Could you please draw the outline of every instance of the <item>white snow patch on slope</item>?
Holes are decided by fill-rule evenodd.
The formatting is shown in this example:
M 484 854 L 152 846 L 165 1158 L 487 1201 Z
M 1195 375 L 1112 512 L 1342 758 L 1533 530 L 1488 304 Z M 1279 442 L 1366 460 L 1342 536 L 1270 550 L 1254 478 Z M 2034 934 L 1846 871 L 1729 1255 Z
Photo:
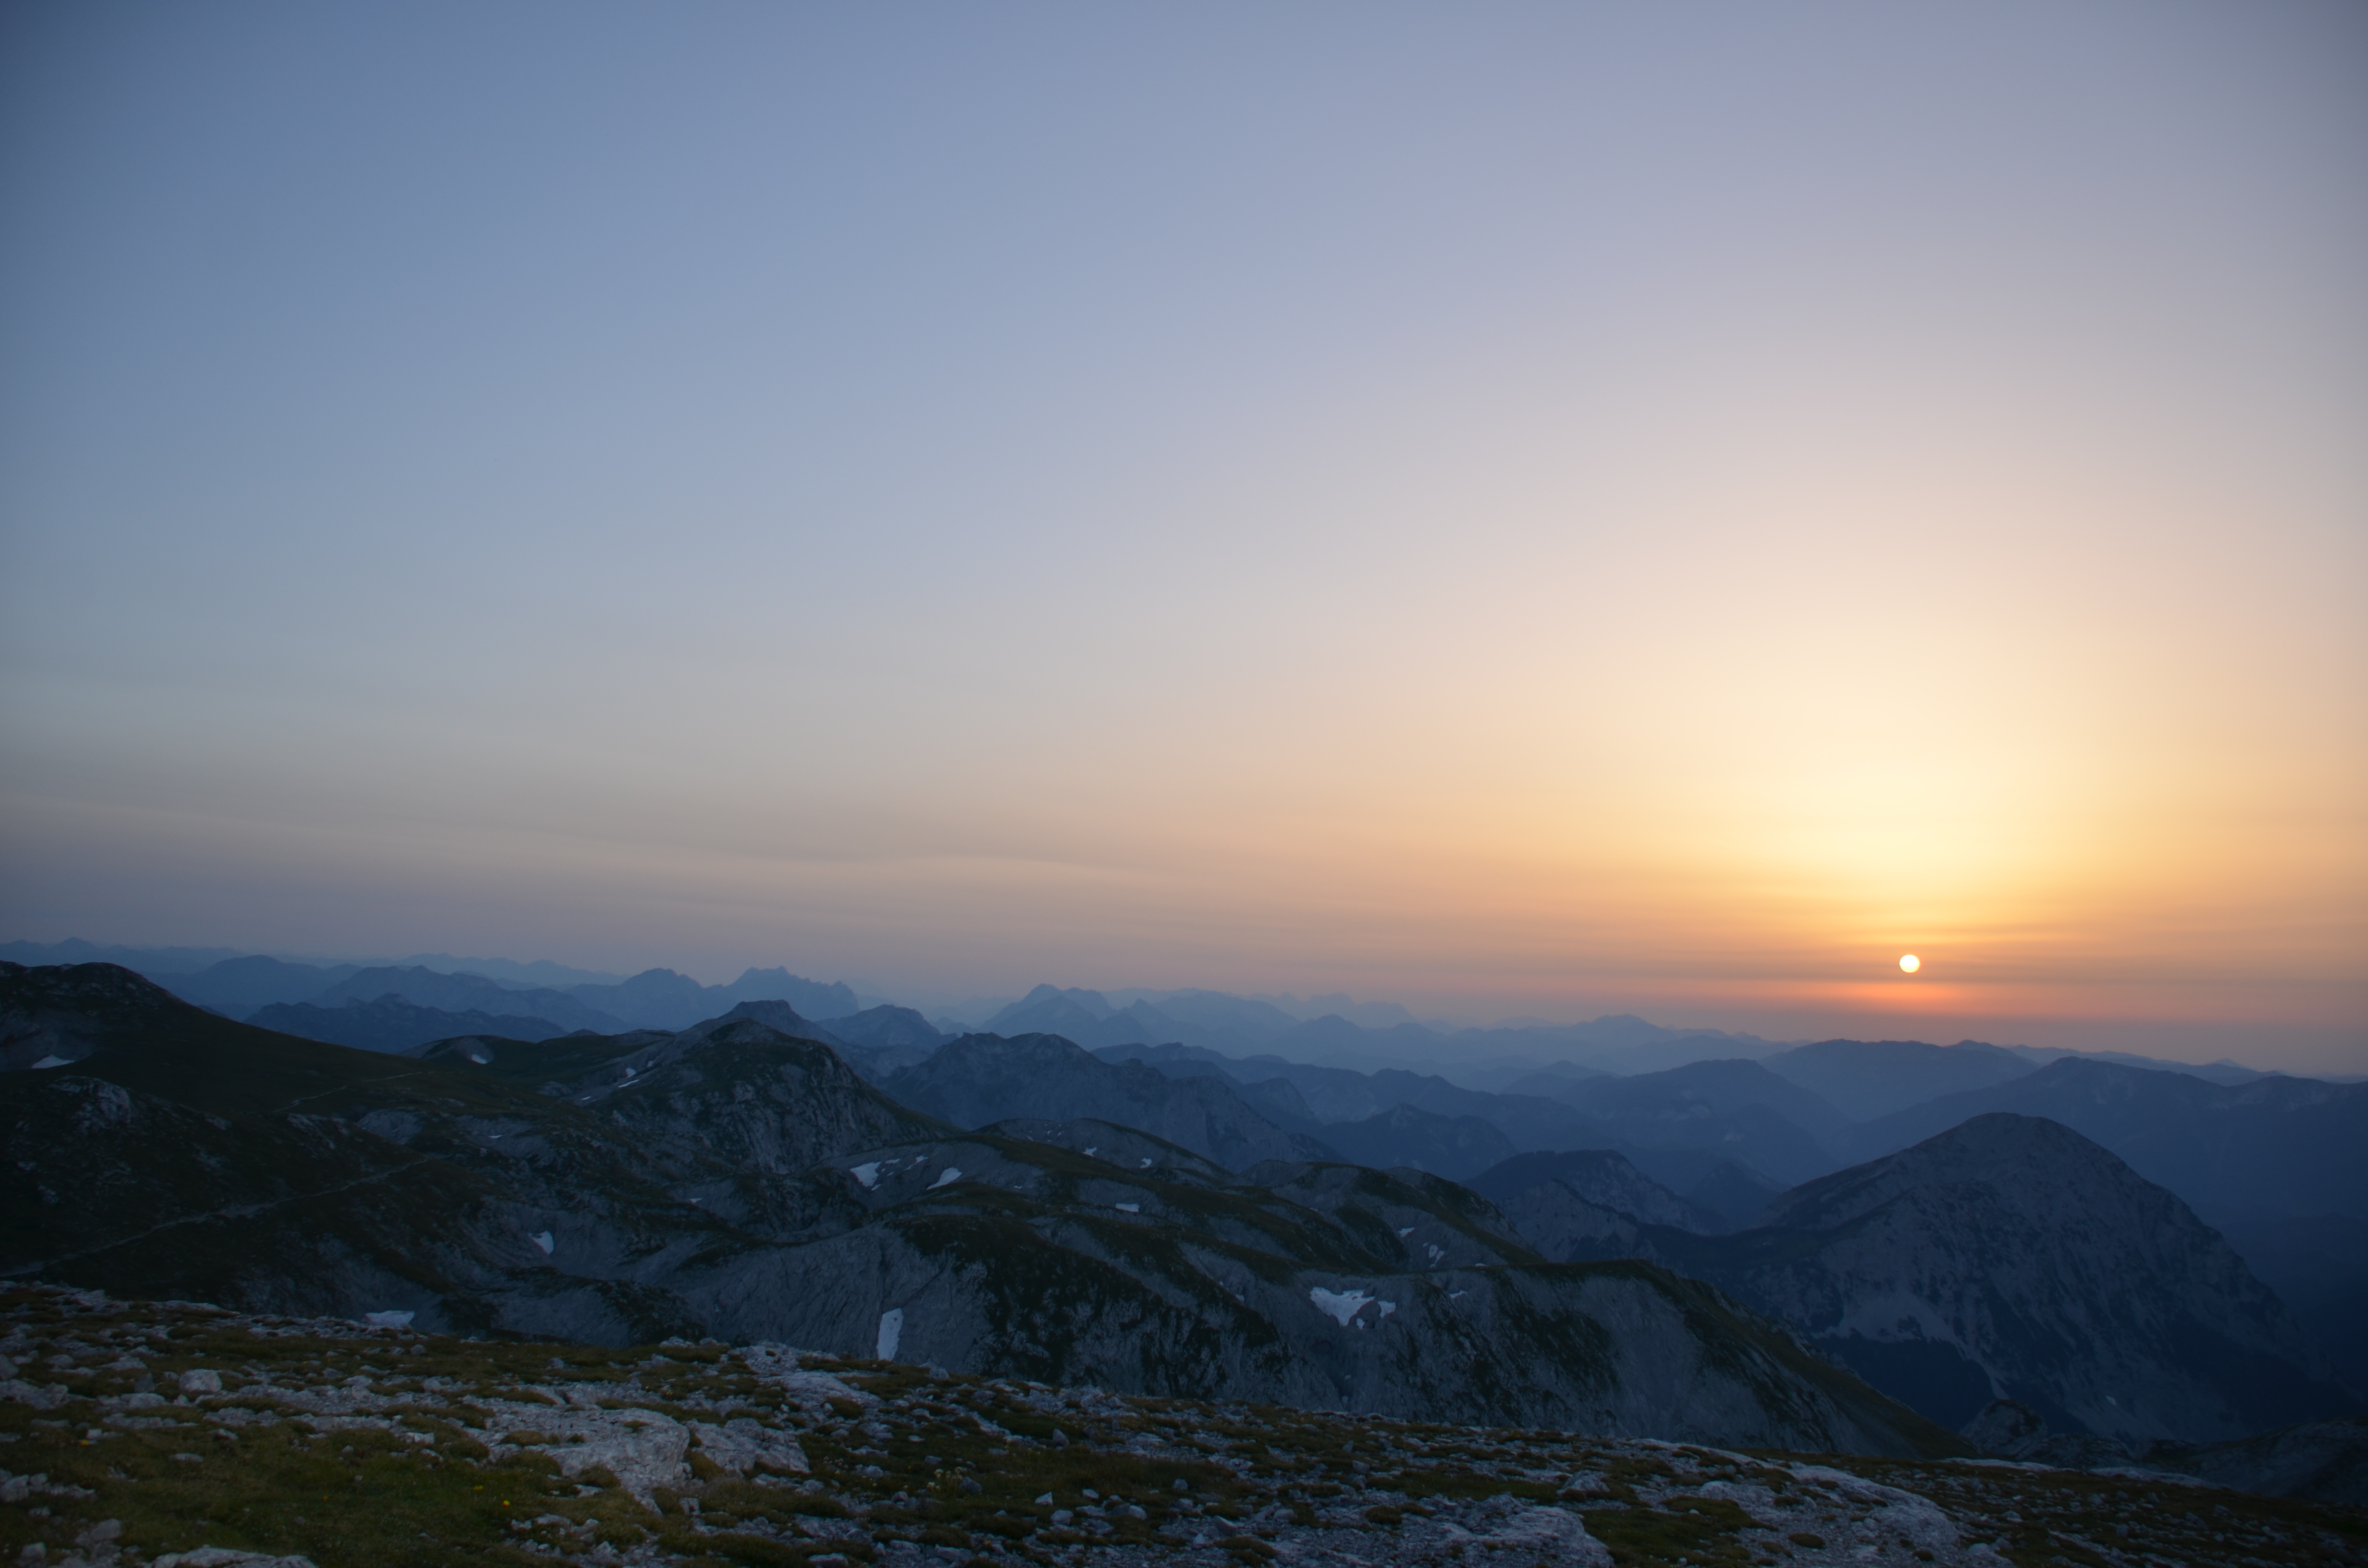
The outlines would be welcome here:
M 932 1190 L 951 1184 L 962 1178 L 963 1173 L 959 1167 L 948 1166 L 931 1185 Z
M 905 1318 L 904 1309 L 889 1309 L 882 1314 L 877 1333 L 876 1357 L 883 1360 L 892 1360 L 896 1357 Z
M 881 1169 L 881 1162 L 868 1162 L 851 1168 L 850 1173 L 865 1189 L 872 1189 L 876 1187 Z
M 532 1233 L 528 1237 L 547 1256 L 553 1255 L 555 1248 L 555 1239 L 552 1232 L 547 1230 Z
M 1372 1303 L 1374 1299 L 1369 1292 L 1359 1290 L 1342 1292 L 1314 1286 L 1309 1292 L 1310 1300 L 1317 1310 L 1334 1317 L 1344 1329 L 1365 1306 Z

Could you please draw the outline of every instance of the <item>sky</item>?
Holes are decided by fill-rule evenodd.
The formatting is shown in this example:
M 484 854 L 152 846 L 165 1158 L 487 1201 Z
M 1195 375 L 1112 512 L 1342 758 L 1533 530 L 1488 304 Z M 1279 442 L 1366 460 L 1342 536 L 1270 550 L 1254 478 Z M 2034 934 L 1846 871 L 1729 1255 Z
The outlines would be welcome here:
M 99 4 L 0 10 L 0 937 L 364 954 L 444 949 L 723 978 L 769 963 L 915 1001 L 1068 984 L 1351 993 L 1461 1020 L 1620 1012 L 1769 1034 L 1974 1038 L 2368 1073 L 2368 10 L 2347 4 L 970 6 Z

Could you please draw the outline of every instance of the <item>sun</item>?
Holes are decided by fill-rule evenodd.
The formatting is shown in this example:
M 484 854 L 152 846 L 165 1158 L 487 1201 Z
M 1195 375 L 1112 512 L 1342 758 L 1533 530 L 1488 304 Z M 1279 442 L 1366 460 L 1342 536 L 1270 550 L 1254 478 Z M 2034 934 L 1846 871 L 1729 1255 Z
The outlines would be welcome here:
M 1899 968 L 1904 972 L 1913 974 L 1921 968 L 1921 960 L 1912 953 L 1901 957 L 1898 961 Z

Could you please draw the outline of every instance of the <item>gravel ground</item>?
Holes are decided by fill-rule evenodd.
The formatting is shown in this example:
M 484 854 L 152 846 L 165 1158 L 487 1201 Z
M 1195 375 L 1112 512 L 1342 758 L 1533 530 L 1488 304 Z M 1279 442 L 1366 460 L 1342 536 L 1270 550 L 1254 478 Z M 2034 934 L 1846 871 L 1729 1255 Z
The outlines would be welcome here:
M 0 1297 L 0 1561 L 88 1568 L 296 1568 L 488 1562 L 673 1565 L 1167 1564 L 1821 1565 L 2279 1564 L 2368 1562 L 2368 1511 L 2254 1496 L 2165 1477 L 1996 1463 L 1728 1452 L 1652 1441 L 1382 1420 L 1286 1409 L 1134 1397 L 804 1354 L 786 1346 L 674 1343 L 625 1350 L 423 1335 L 398 1325 L 245 1316 L 198 1304 L 116 1301 L 90 1293 L 17 1288 Z

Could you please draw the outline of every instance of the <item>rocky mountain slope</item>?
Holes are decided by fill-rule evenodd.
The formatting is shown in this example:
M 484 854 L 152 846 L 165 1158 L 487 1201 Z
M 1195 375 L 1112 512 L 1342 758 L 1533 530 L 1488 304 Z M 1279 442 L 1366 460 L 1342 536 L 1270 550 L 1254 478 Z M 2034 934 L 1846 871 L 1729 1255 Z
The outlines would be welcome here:
M 2045 1119 L 1986 1114 L 1902 1153 L 1787 1193 L 1768 1212 L 1770 1230 L 1822 1237 L 1815 1258 L 1761 1255 L 1744 1267 L 1751 1298 L 1811 1329 L 1856 1363 L 1946 1346 L 1973 1349 L 1998 1390 L 2135 1450 L 2157 1437 L 2216 1440 L 2325 1415 L 2351 1413 L 2323 1357 L 2226 1243 L 2177 1199 L 2088 1139 Z
M 1944 1096 L 1852 1128 L 1833 1141 L 1854 1159 L 1870 1158 L 1907 1145 L 1975 1115 L 1999 1111 L 2050 1119 L 2111 1150 L 2145 1177 L 2173 1191 L 2237 1248 L 2256 1273 L 2321 1324 L 2329 1346 L 2354 1355 L 2368 1335 L 2368 1255 L 2355 1241 L 2368 1217 L 2368 1084 L 2340 1085 L 2273 1075 L 2222 1085 L 2189 1074 L 2083 1060 L 2062 1060 L 2010 1082 Z M 2368 1372 L 2357 1372 L 2354 1382 L 2368 1392 Z
M 1957 1426 L 2001 1396 L 2035 1408 L 2058 1433 L 2093 1433 L 2134 1453 L 2162 1438 L 2203 1443 L 2356 1409 L 2322 1353 L 2229 1247 L 2172 1194 L 2142 1179 L 2108 1152 L 2052 1121 L 1998 1115 L 1979 1118 L 1900 1153 L 1813 1182 L 1777 1199 L 1762 1230 L 1706 1237 L 1571 1199 L 1543 1210 L 1554 1225 L 1549 1256 L 1644 1256 L 1720 1285 L 1801 1330 L 1875 1384 L 1942 1423 Z M 1516 1222 L 1541 1205 L 1514 1202 Z
M 1318 1124 L 1311 1132 L 1338 1144 L 1334 1129 L 1365 1123 L 1355 1157 L 1372 1163 L 1475 1172 L 1482 1167 L 1442 1148 L 1437 1118 L 1482 1120 L 1502 1135 L 1501 1153 L 1613 1148 L 1657 1164 L 1664 1177 L 1688 1189 L 1714 1178 L 1723 1164 L 1736 1166 L 1744 1184 L 1771 1196 L 1789 1183 L 1828 1172 L 1840 1165 L 1819 1137 L 1849 1126 L 1847 1119 L 1810 1091 L 1747 1061 L 1706 1061 L 1624 1079 L 1595 1074 L 1531 1074 L 1499 1093 L 1465 1088 L 1439 1076 L 1395 1069 L 1368 1072 L 1293 1062 L 1271 1055 L 1235 1059 L 1197 1046 L 1109 1046 L 1095 1053 L 1107 1061 L 1142 1061 L 1174 1077 L 1221 1075 L 1247 1096 L 1273 1085 L 1293 1089 Z M 1494 1142 L 1468 1132 L 1463 1139 L 1475 1153 Z M 1426 1115 L 1391 1119 L 1401 1106 Z M 1724 1177 L 1721 1200 L 1739 1196 Z
M 2344 1360 L 2354 1386 L 2368 1388 L 2356 1346 L 2368 1342 L 2368 1257 L 2353 1233 L 2368 1221 L 2368 1088 L 2270 1076 L 2224 1085 L 2203 1070 L 2094 1060 L 1969 1041 L 1945 1047 L 1913 1041 L 1827 1040 L 1749 1060 L 1713 1059 L 1620 1079 L 1563 1066 L 1501 1079 L 1513 1093 L 1480 1092 L 1424 1073 L 1309 1065 L 1269 1054 L 1235 1056 L 1189 1043 L 1105 1047 L 1104 1059 L 1147 1061 L 1172 1075 L 1224 1074 L 1249 1098 L 1255 1084 L 1292 1087 L 1319 1126 L 1294 1124 L 1290 1109 L 1258 1102 L 1270 1120 L 1325 1138 L 1327 1125 L 1371 1120 L 1399 1105 L 1489 1121 L 1520 1152 L 1614 1148 L 1660 1184 L 1722 1215 L 1728 1229 L 1758 1225 L 1767 1202 L 1787 1185 L 1900 1149 L 1989 1109 L 2045 1116 L 2084 1132 L 2194 1207 L 2309 1324 L 2326 1347 Z M 1375 1137 L 1359 1142 L 1358 1157 L 1369 1163 L 1431 1162 L 1419 1119 L 1401 1146 Z
M 1228 1082 L 1209 1076 L 1172 1078 L 1135 1062 L 1105 1062 L 1065 1039 L 1035 1033 L 1013 1038 L 973 1034 L 946 1044 L 924 1062 L 891 1074 L 882 1086 L 902 1102 L 961 1126 L 975 1127 L 1020 1116 L 1053 1119 L 1094 1119 L 1130 1126 L 1170 1141 L 1235 1170 L 1264 1160 L 1322 1157 L 1332 1153 L 1321 1143 L 1281 1131 L 1249 1107 Z
M 443 1568 L 455 1562 L 712 1568 L 716 1564 L 1093 1564 L 1095 1568 L 1224 1568 L 1274 1560 L 1315 1568 L 1497 1562 L 1520 1568 L 1786 1562 L 1803 1568 L 1987 1568 L 2016 1563 L 2244 1561 L 2269 1568 L 2360 1562 L 2368 1517 L 2356 1509 L 2246 1495 L 2132 1473 L 2100 1476 L 2002 1466 L 1755 1453 L 1110 1393 L 757 1345 L 676 1340 L 630 1348 L 453 1339 L 397 1324 L 266 1317 L 37 1289 L 0 1291 L 0 1554 L 69 1568 L 145 1562 L 165 1568 Z
M 711 1334 L 1149 1392 L 1468 1419 L 1496 1417 L 1602 1433 L 1863 1452 L 1930 1451 L 1954 1440 L 1701 1286 L 1645 1264 L 1544 1265 L 1483 1199 L 1451 1184 L 1302 1162 L 1261 1165 L 1239 1177 L 1189 1150 L 1163 1162 L 1141 1131 L 1111 1149 L 1074 1125 L 1049 1142 L 955 1130 L 867 1085 L 833 1051 L 744 1018 L 711 1030 L 518 1041 L 459 1039 L 406 1060 L 295 1040 L 207 1015 L 108 966 L 34 971 L 0 969 L 0 1015 L 36 1021 L 79 1060 L 0 1076 L 0 1114 L 18 1157 L 0 1176 L 7 1209 L 0 1274 L 272 1311 L 408 1313 L 419 1326 L 560 1335 L 607 1343 Z M 980 1045 L 963 1084 L 996 1083 L 996 1051 Z

